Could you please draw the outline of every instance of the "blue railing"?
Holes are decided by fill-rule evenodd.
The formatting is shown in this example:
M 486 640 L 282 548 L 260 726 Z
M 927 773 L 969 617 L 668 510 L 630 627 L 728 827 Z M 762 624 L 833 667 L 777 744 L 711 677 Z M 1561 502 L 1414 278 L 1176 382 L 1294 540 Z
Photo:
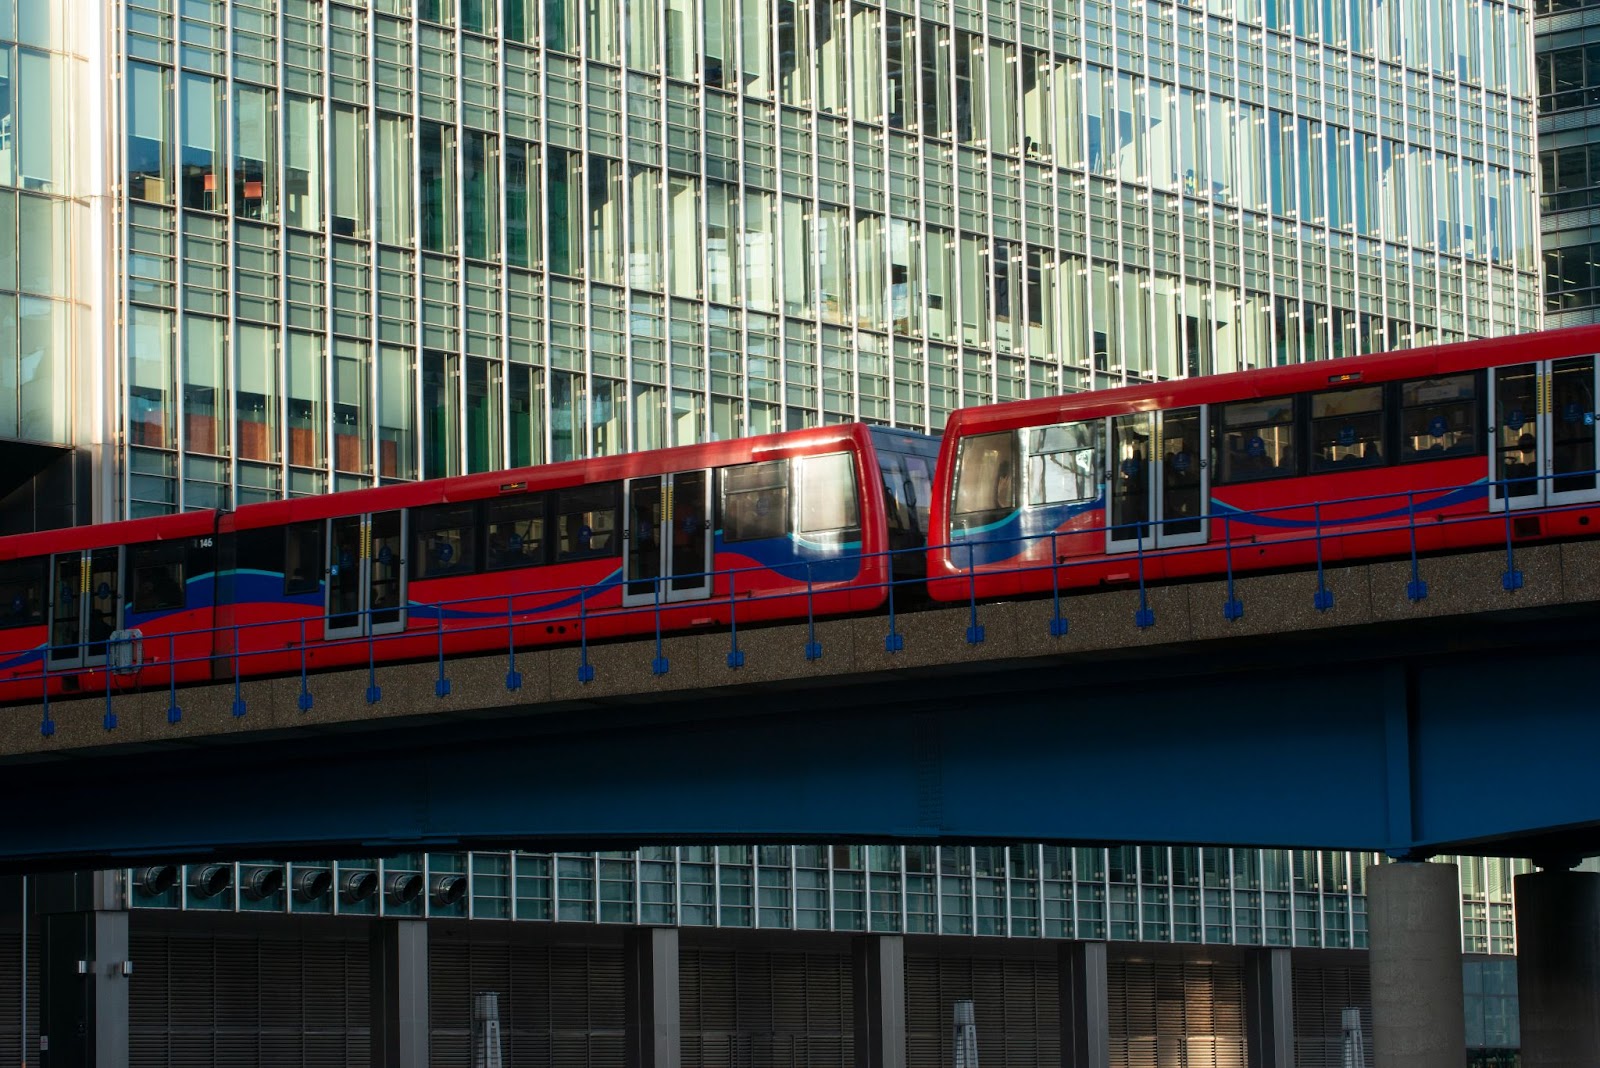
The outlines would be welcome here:
M 818 595 L 861 588 L 854 580 L 815 581 L 812 563 L 779 565 L 779 573 L 804 572 L 804 587 L 761 591 L 741 578 L 775 570 L 761 566 L 635 578 L 622 575 L 600 583 L 338 612 L 337 619 L 364 621 L 367 634 L 329 638 L 318 632 L 329 616 L 194 628 L 151 637 L 94 640 L 10 653 L 40 652 L 38 675 L 12 675 L 11 685 L 37 683 L 43 704 L 42 735 L 52 736 L 50 680 L 98 669 L 104 674 L 105 730 L 118 726 L 112 698 L 123 689 L 117 679 L 151 668 L 168 673 L 169 723 L 181 722 L 177 681 L 182 665 L 231 661 L 234 717 L 248 714 L 243 685 L 246 659 L 284 658 L 285 648 L 241 650 L 253 630 L 298 626 L 299 710 L 313 708 L 311 659 L 320 651 L 364 647 L 368 669 L 367 703 L 381 702 L 378 648 L 399 641 L 412 642 L 405 655 L 412 663 L 431 629 L 412 625 L 387 633 L 372 633 L 379 617 L 419 607 L 435 612 L 436 697 L 449 697 L 446 637 L 477 646 L 471 635 L 504 629 L 507 691 L 520 690 L 518 627 L 574 626 L 579 655 L 577 682 L 590 683 L 597 677 L 588 649 L 596 621 L 653 612 L 654 650 L 650 671 L 661 676 L 671 671 L 664 644 L 664 614 L 723 606 L 727 609 L 729 648 L 725 662 L 732 671 L 745 665 L 738 634 L 739 604 L 777 602 L 804 603 L 807 632 L 802 654 L 808 662 L 824 657 L 816 623 Z M 1139 599 L 1132 623 L 1141 630 L 1156 624 L 1146 585 L 1150 561 L 1221 553 L 1226 592 L 1220 611 L 1229 622 L 1242 618 L 1245 610 L 1237 592 L 1235 551 L 1242 545 L 1310 546 L 1317 579 L 1312 605 L 1321 613 L 1334 607 L 1334 592 L 1327 586 L 1325 536 L 1408 534 L 1410 574 L 1405 593 L 1415 603 L 1429 596 L 1422 574 L 1417 517 L 1434 512 L 1440 499 L 1478 489 L 1508 505 L 1507 490 L 1545 480 L 1581 478 L 1594 473 L 1567 473 L 1250 509 L 1174 519 L 1166 523 L 1220 522 L 1222 538 L 1173 548 L 1150 544 L 1149 532 L 1164 524 L 1146 520 L 1073 530 L 1070 537 L 1123 535 L 1117 541 L 1134 543 L 1134 552 L 1118 554 L 1134 562 Z M 959 571 L 939 578 L 966 581 L 967 643 L 980 644 L 986 639 L 979 612 L 977 549 L 1014 544 L 1019 553 L 1048 539 L 1049 561 L 1018 563 L 1008 568 L 983 567 L 984 575 L 1049 573 L 1052 602 L 1049 635 L 1063 638 L 1070 630 L 1064 610 L 1063 578 L 1079 568 L 1105 566 L 1108 553 L 1064 559 L 1059 552 L 1060 531 L 1045 534 L 959 541 L 943 546 Z M 1524 575 L 1515 565 L 1514 519 L 1596 509 L 1600 501 L 1559 505 L 1435 516 L 1421 526 L 1428 531 L 1503 520 L 1506 563 L 1499 585 L 1508 594 L 1524 587 Z M 894 579 L 894 557 L 928 553 L 926 548 L 855 554 L 845 561 L 883 560 L 888 654 L 904 650 L 896 594 L 902 587 L 922 585 L 924 578 Z M 727 593 L 688 601 L 663 600 L 664 583 L 707 579 L 727 581 Z M 590 609 L 590 599 L 613 588 L 637 588 L 649 583 L 653 592 L 651 603 Z M 1238 524 L 1291 515 L 1302 525 L 1308 512 L 1310 523 L 1296 532 L 1239 538 Z M 1388 502 L 1396 507 L 1374 519 L 1325 519 L 1324 510 Z M 117 665 L 134 657 L 133 644 L 165 646 L 165 661 L 145 656 L 125 670 Z M 577 604 L 576 612 L 545 615 L 533 601 L 561 600 L 566 595 Z M 209 639 L 207 653 L 179 657 L 178 644 L 202 636 Z M 230 651 L 215 651 L 217 635 L 231 637 Z M 445 623 L 450 611 L 477 616 Z M 53 668 L 50 661 L 97 660 Z

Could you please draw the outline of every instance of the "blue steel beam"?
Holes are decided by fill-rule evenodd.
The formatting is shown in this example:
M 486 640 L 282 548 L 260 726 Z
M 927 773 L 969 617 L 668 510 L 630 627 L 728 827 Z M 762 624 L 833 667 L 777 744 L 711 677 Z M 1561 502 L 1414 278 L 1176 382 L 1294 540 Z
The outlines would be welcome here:
M 1564 623 L 1522 648 L 1357 660 L 1353 640 L 1339 647 L 1347 662 L 1326 664 L 1327 644 L 1259 646 L 1154 665 L 1113 658 L 1036 666 L 973 665 L 963 673 L 673 696 L 648 707 L 599 705 L 543 715 L 392 727 L 388 730 L 139 752 L 10 767 L 0 783 L 0 864 L 80 864 L 114 857 L 234 855 L 326 856 L 480 844 L 590 847 L 675 841 L 1007 841 L 1173 843 L 1375 849 L 1403 855 L 1476 849 L 1511 854 L 1600 851 L 1600 796 L 1590 773 L 1600 739 L 1587 649 L 1549 647 Z

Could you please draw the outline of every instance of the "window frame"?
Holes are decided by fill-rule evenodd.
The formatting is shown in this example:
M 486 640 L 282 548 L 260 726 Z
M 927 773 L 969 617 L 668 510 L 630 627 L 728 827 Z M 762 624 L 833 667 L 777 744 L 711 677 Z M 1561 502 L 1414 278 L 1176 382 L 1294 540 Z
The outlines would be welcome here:
M 127 547 L 125 557 L 126 595 L 130 614 L 144 616 L 167 611 L 181 611 L 187 607 L 187 539 L 141 542 Z M 152 570 L 176 568 L 177 602 L 165 600 L 152 604 L 142 601 L 140 591 L 144 573 Z M 166 576 L 169 581 L 174 580 L 169 570 Z
M 1456 373 L 1405 379 L 1392 383 L 1394 392 L 1393 419 L 1396 445 L 1393 462 L 1402 465 L 1487 455 L 1487 417 L 1488 391 L 1486 387 L 1487 373 L 1483 368 Z M 1470 376 L 1473 384 L 1473 397 L 1467 402 L 1455 401 L 1450 404 L 1469 403 L 1473 421 L 1468 437 L 1469 447 L 1465 449 L 1445 450 L 1440 454 L 1424 453 L 1406 456 L 1406 412 L 1426 406 L 1405 404 L 1405 387 L 1439 380 Z
M 1388 466 L 1392 463 L 1393 449 L 1391 427 L 1394 421 L 1393 396 L 1389 383 L 1358 383 L 1345 387 L 1312 391 L 1304 395 L 1302 406 L 1304 429 L 1305 475 L 1320 475 Z M 1345 417 L 1369 418 L 1376 415 L 1376 437 L 1378 456 L 1376 460 L 1364 459 L 1349 464 L 1345 458 L 1324 461 L 1318 439 L 1318 424 Z M 1315 414 L 1317 402 L 1320 398 L 1357 394 L 1363 392 L 1376 393 L 1377 409 L 1319 416 Z
M 484 573 L 517 570 L 544 566 L 550 562 L 553 550 L 553 523 L 550 516 L 554 496 L 542 491 L 484 499 L 481 503 L 480 524 L 483 543 L 480 550 L 481 569 Z M 537 521 L 541 526 L 539 542 L 534 558 L 510 563 L 495 564 L 491 551 L 492 526 L 495 522 L 509 522 L 513 523 Z M 513 505 L 531 506 L 530 515 L 523 519 L 497 520 L 493 514 L 497 508 L 507 508 Z
M 31 626 L 45 626 L 49 614 L 51 585 L 50 570 L 51 557 L 47 555 L 19 558 L 0 562 L 0 585 L 10 582 L 19 582 L 24 589 L 28 583 L 28 577 L 24 574 L 17 578 L 8 577 L 7 572 L 20 572 L 30 564 L 37 569 L 33 587 L 36 592 L 34 598 L 35 612 L 28 618 L 19 619 L 9 615 L 0 616 L 0 631 Z
M 550 515 L 552 528 L 550 536 L 552 541 L 551 558 L 556 563 L 620 556 L 622 549 L 622 540 L 619 520 L 622 509 L 622 484 L 619 480 L 601 483 L 562 487 L 553 491 Z M 589 493 L 598 493 L 603 491 L 609 492 L 612 524 L 607 532 L 609 542 L 604 549 L 563 550 L 562 522 L 567 516 L 604 510 L 592 507 L 568 510 L 566 502 L 569 497 Z
M 1209 414 L 1212 443 L 1212 485 L 1233 485 L 1268 481 L 1301 476 L 1304 468 L 1302 440 L 1304 393 L 1288 393 L 1264 398 L 1251 397 L 1211 404 Z M 1270 470 L 1250 473 L 1244 477 L 1237 477 L 1226 460 L 1223 446 L 1229 430 L 1245 430 L 1286 425 L 1289 429 L 1289 445 L 1295 452 L 1292 463 L 1286 467 L 1277 464 Z M 1250 422 L 1233 426 L 1228 423 L 1226 413 L 1229 408 L 1247 404 L 1257 404 L 1279 400 L 1287 401 L 1289 408 L 1288 422 Z
M 963 531 L 985 526 L 1018 510 L 1020 497 L 1017 487 L 1017 470 L 1018 458 L 1021 453 L 1019 434 L 1013 430 L 963 436 L 959 443 L 950 504 L 950 529 Z M 1000 500 L 998 494 L 994 497 L 994 504 L 986 508 L 962 510 L 961 505 L 964 473 L 968 463 L 968 450 L 978 448 L 981 442 L 999 441 L 1006 438 L 1010 456 L 1011 482 L 1009 504 Z
M 478 555 L 479 532 L 482 526 L 477 502 L 445 502 L 410 509 L 409 524 L 409 577 L 411 581 L 429 581 L 478 573 L 480 569 Z M 452 551 L 462 553 L 461 559 L 439 565 L 445 570 L 430 571 L 427 566 L 431 558 L 425 548 L 427 540 L 441 533 L 454 533 L 457 548 Z M 438 517 L 452 517 L 458 513 L 462 522 L 448 525 L 434 522 Z
M 797 495 L 794 480 L 794 466 L 788 457 L 726 466 L 718 470 L 718 508 L 717 525 L 724 543 L 735 544 L 790 536 L 797 529 L 794 511 Z M 736 529 L 730 525 L 730 519 L 737 511 L 729 506 L 734 498 L 774 491 L 781 490 L 782 506 L 779 518 L 780 530 L 746 535 L 742 529 L 743 523 Z M 744 487 L 729 487 L 729 481 L 738 473 L 749 472 L 753 475 L 762 468 L 781 469 L 781 478 Z

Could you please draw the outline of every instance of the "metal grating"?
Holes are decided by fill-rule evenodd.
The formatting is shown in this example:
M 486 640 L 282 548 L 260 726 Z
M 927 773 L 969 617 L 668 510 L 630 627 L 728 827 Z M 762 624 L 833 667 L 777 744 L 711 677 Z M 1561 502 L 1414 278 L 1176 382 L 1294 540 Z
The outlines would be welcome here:
M 704 1068 L 850 1068 L 853 1062 L 853 989 L 850 957 L 836 954 L 767 952 L 683 947 L 680 951 L 680 1021 L 683 1064 Z
M 1243 969 L 1236 963 L 1176 959 L 1108 961 L 1109 1046 L 1111 1068 L 1246 1068 L 1246 1055 Z
M 501 1041 L 505 1064 L 525 1068 L 622 1068 L 625 1056 L 625 1025 L 623 955 L 618 947 L 545 946 L 446 938 L 436 935 L 429 941 L 430 997 L 430 1064 L 435 1068 L 469 1068 L 471 1061 L 471 1014 L 473 994 L 491 991 L 499 995 Z
M 28 1031 L 25 1049 L 20 1037 L 23 992 L 21 960 L 22 941 L 20 931 L 13 929 L 0 931 L 0 1014 L 0 1059 L 16 1056 L 19 1063 L 27 1063 L 38 1048 L 41 936 L 42 924 L 36 918 L 29 931 L 27 973 Z
M 941 1066 L 955 1063 L 953 1005 L 958 1000 L 973 1000 L 980 1065 L 1001 1065 L 1005 1068 L 1060 1068 L 1059 972 L 1055 960 L 925 957 L 908 955 L 905 962 L 907 1063 L 914 1065 Z
M 129 982 L 129 1068 L 365 1068 L 370 1054 L 368 944 L 363 940 L 331 938 L 279 938 L 130 931 L 130 950 L 136 966 Z
M 1300 1068 L 1346 1068 L 1342 1026 L 1342 1010 L 1353 1007 L 1360 1010 L 1365 1052 L 1363 1068 L 1373 1068 L 1370 972 L 1366 963 L 1323 966 L 1312 963 L 1297 963 L 1293 970 L 1293 1009 L 1296 1065 Z

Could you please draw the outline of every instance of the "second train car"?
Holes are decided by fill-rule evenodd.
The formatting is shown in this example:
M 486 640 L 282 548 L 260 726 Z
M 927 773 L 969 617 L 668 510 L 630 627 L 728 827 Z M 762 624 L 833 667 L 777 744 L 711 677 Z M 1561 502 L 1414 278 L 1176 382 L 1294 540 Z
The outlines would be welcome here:
M 958 410 L 949 420 L 942 444 L 929 536 L 930 589 L 934 599 L 958 601 L 1136 580 L 1224 575 L 1227 570 L 1305 566 L 1315 561 L 1407 555 L 1414 537 L 1420 551 L 1505 543 L 1508 510 L 1514 537 L 1564 537 L 1600 531 L 1600 439 L 1596 436 L 1600 327 L 1578 328 Z

